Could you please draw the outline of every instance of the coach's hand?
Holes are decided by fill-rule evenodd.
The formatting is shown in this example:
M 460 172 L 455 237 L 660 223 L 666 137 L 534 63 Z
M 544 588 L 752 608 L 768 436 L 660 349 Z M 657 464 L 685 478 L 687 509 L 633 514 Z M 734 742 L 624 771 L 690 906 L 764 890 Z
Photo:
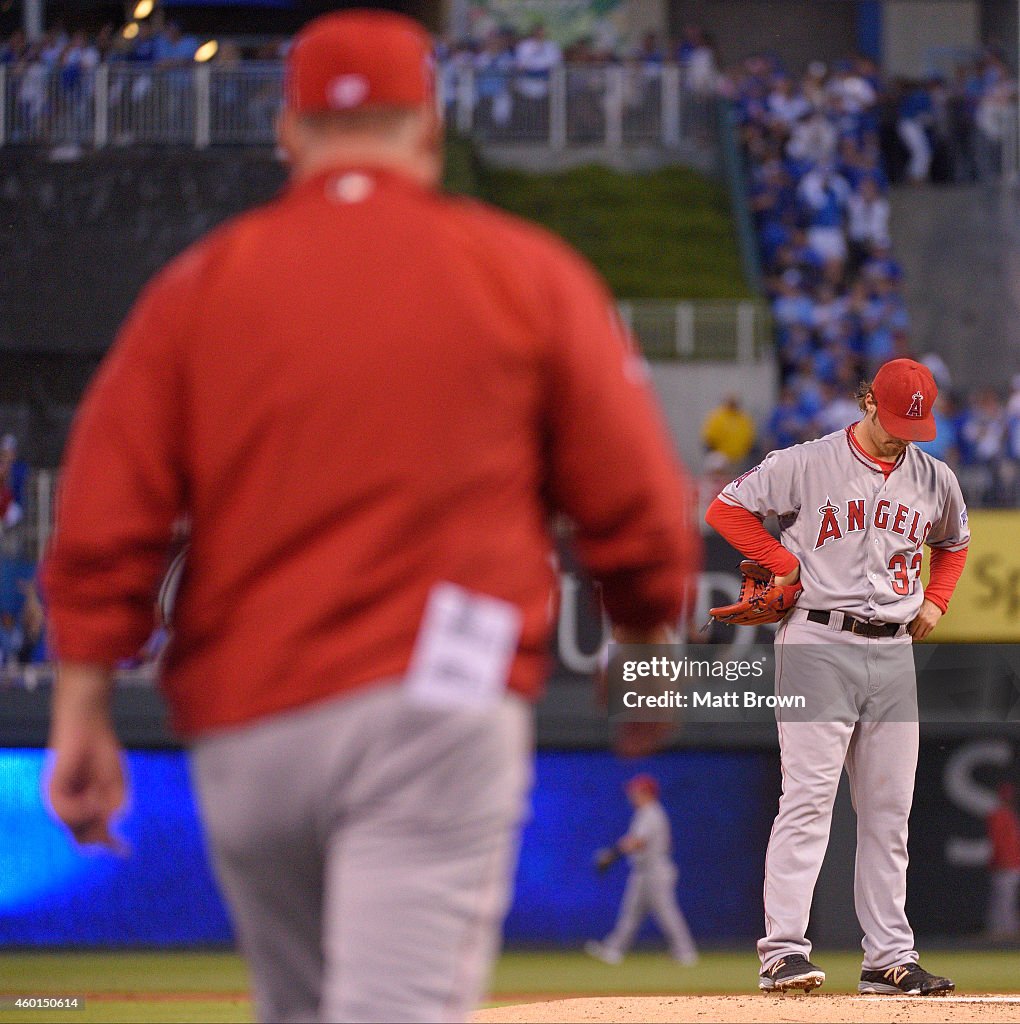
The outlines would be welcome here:
M 924 640 L 931 632 L 940 619 L 943 613 L 939 607 L 929 600 L 925 598 L 916 617 L 908 626 L 908 631 L 914 640 Z
M 126 790 L 121 749 L 113 727 L 109 709 L 110 674 L 98 667 L 65 665 L 60 668 L 54 696 L 49 746 L 52 756 L 47 789 L 51 808 L 79 844 L 104 846 L 118 853 L 128 852 L 125 843 L 111 831 L 111 822 L 125 802 Z
M 637 721 L 617 723 L 614 730 L 614 752 L 622 758 L 641 758 L 656 752 L 663 747 L 677 728 L 674 722 Z M 613 638 L 617 644 L 668 644 L 674 640 L 673 631 L 669 626 L 662 625 L 646 630 L 630 629 L 618 626 L 614 627 Z M 608 702 L 608 690 L 605 673 L 601 671 L 598 685 Z

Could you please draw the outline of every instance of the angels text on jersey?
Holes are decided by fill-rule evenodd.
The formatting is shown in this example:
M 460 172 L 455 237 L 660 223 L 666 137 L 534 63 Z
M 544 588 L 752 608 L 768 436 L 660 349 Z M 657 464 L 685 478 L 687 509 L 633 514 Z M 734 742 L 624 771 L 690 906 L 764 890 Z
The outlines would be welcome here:
M 812 609 L 837 610 L 871 621 L 908 622 L 916 615 L 924 596 L 920 579 L 923 544 L 959 551 L 969 543 L 967 514 L 959 484 L 949 467 L 910 444 L 887 476 L 856 449 L 848 428 L 814 441 L 771 453 L 760 465 L 728 484 L 720 496 L 725 503 L 742 506 L 760 518 L 776 513 L 780 521 L 782 543 L 799 559 L 804 592 L 799 605 Z

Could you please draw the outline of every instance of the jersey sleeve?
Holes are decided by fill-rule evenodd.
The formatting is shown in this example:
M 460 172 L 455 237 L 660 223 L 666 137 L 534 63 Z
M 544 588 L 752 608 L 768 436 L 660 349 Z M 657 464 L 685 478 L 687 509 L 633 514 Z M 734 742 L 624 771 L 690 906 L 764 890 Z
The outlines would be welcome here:
M 109 665 L 134 656 L 153 630 L 155 589 L 165 567 L 173 526 L 184 503 L 183 453 L 185 438 L 182 411 L 185 394 L 177 348 L 177 328 L 184 310 L 192 307 L 191 298 L 180 285 L 175 267 L 151 282 L 137 303 L 93 381 L 75 417 L 62 472 L 54 535 L 42 571 L 54 651 L 59 660 Z
M 799 566 L 799 559 L 768 533 L 757 516 L 740 506 L 727 504 L 717 497 L 710 505 L 705 517 L 706 523 L 714 529 L 736 550 L 764 566 L 778 576 L 784 576 Z
M 581 560 L 602 585 L 605 608 L 615 624 L 636 628 L 648 628 L 676 621 L 690 595 L 690 586 L 700 568 L 701 542 L 695 523 L 694 492 L 675 453 L 651 387 L 648 370 L 618 318 L 612 298 L 592 270 L 571 252 L 554 250 L 546 265 L 553 315 L 547 352 L 545 410 L 547 494 L 553 508 L 566 514 L 576 526 L 576 547 Z
M 959 483 L 954 473 L 949 471 L 949 487 L 940 519 L 934 524 L 925 541 L 930 547 L 953 551 L 959 551 L 968 547 L 970 540 L 967 509 Z
M 931 601 L 945 613 L 966 563 L 967 549 L 950 550 L 937 547 L 932 549 L 931 555 L 929 583 L 924 587 L 924 597 Z
M 625 838 L 641 841 L 644 845 L 648 845 L 654 838 L 659 827 L 659 823 L 651 805 L 645 805 L 634 815 Z
M 725 504 L 741 507 L 762 519 L 774 514 L 781 517 L 795 515 L 801 510 L 800 486 L 801 462 L 798 449 L 794 448 L 773 451 L 758 465 L 729 483 L 720 493 L 719 498 Z

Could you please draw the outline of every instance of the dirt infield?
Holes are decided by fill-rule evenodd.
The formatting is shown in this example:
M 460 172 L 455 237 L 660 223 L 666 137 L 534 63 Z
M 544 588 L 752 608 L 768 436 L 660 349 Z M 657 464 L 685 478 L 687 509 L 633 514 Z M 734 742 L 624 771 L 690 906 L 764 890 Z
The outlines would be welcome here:
M 760 995 L 740 996 L 676 996 L 572 998 L 499 1007 L 479 1011 L 473 1018 L 475 1024 L 580 1024 L 608 1022 L 657 1024 L 661 1022 L 689 1022 L 695 1024 L 768 1024 L 775 1022 L 815 1024 L 911 1024 L 915 1022 L 1020 1022 L 1020 996 L 990 996 L 968 995 L 934 998 L 831 995 Z

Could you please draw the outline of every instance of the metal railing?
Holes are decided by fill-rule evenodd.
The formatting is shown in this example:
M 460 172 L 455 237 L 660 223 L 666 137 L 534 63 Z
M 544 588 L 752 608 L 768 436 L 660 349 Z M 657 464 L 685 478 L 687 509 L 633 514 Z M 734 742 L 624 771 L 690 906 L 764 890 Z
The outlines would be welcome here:
M 772 320 L 767 304 L 753 301 L 680 301 L 631 300 L 619 303 L 621 317 L 635 335 L 645 356 L 652 360 L 707 361 L 749 364 L 771 357 L 773 351 Z
M 30 473 L 23 496 L 23 516 L 16 526 L 7 528 L 0 527 L 0 560 L 37 561 L 41 559 L 50 537 L 55 511 L 55 494 L 56 474 L 54 470 L 44 469 Z
M 201 65 L 180 69 L 157 69 L 137 64 L 115 62 L 72 73 L 41 64 L 0 66 L 0 145 L 35 145 L 103 148 L 136 144 L 189 145 L 202 149 L 212 145 L 273 145 L 275 120 L 282 98 L 283 68 L 279 63 L 248 62 L 236 67 Z M 450 124 L 481 142 L 541 145 L 556 150 L 592 145 L 613 149 L 643 145 L 716 151 L 716 97 L 686 89 L 680 67 L 569 65 L 538 75 L 506 70 L 480 72 L 471 67 L 445 68 L 439 78 L 438 102 Z
M 532 142 L 560 151 L 575 146 L 599 146 L 612 149 L 648 144 L 676 150 L 684 145 L 714 150 L 716 146 L 716 96 L 692 91 L 684 86 L 682 69 L 672 64 L 653 69 L 642 65 L 568 65 L 554 68 L 546 75 L 528 75 L 517 72 L 480 72 L 468 66 L 448 71 L 441 79 L 440 101 L 448 119 L 461 133 L 488 142 Z

